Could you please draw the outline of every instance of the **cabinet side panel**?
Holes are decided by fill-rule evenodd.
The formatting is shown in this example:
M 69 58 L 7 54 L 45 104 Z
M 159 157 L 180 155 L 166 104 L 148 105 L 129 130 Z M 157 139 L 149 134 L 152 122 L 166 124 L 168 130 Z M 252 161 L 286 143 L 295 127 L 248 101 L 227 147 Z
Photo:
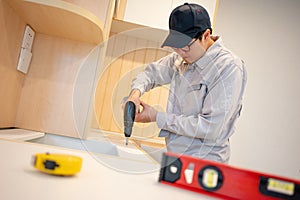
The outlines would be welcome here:
M 21 72 L 17 71 L 18 58 L 21 46 L 25 24 L 18 16 L 9 6 L 6 1 L 0 0 L 0 26 L 1 30 L 0 45 L 0 105 L 0 128 L 11 127 L 15 126 L 15 120 L 22 87 L 24 76 Z
M 27 73 L 22 92 L 19 109 L 16 122 L 18 127 L 74 137 L 79 137 L 76 128 L 73 112 L 73 93 L 76 80 L 79 71 L 86 58 L 93 49 L 94 45 L 41 34 L 37 33 L 32 51 L 33 56 L 28 74 Z

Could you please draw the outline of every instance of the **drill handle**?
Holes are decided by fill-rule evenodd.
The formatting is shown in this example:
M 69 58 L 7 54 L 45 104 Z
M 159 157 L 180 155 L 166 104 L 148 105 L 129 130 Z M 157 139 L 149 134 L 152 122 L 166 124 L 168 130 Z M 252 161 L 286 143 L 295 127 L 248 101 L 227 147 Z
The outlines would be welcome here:
M 135 117 L 136 108 L 135 104 L 131 101 L 127 101 L 129 102 L 126 102 L 124 110 L 124 131 L 125 137 L 130 137 L 132 132 L 132 128 L 134 123 Z

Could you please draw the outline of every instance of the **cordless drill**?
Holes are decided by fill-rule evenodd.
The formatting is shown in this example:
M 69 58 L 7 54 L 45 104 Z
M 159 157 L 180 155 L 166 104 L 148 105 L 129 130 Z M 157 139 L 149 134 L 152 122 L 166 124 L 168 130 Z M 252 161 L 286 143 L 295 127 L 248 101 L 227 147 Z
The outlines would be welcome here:
M 126 145 L 128 145 L 128 139 L 131 135 L 135 117 L 136 108 L 135 104 L 131 101 L 127 101 L 129 102 L 126 102 L 124 112 L 124 134 L 126 138 Z

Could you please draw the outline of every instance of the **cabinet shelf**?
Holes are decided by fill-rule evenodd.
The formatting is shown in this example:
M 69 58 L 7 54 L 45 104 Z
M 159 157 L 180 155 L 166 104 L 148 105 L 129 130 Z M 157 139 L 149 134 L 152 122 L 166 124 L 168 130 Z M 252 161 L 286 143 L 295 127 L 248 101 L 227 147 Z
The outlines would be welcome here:
M 111 33 L 116 34 L 123 34 L 131 36 L 148 40 L 157 42 L 162 43 L 167 36 L 168 34 L 168 30 L 165 30 L 151 27 L 134 23 L 121 20 L 117 19 L 113 19 L 112 22 L 111 29 Z
M 70 39 L 78 41 L 90 43 L 97 44 L 103 41 L 103 24 L 100 19 L 93 14 L 91 12 L 73 4 L 60 0 L 6 0 L 9 4 L 20 16 L 23 20 L 33 28 L 36 32 L 51 35 Z

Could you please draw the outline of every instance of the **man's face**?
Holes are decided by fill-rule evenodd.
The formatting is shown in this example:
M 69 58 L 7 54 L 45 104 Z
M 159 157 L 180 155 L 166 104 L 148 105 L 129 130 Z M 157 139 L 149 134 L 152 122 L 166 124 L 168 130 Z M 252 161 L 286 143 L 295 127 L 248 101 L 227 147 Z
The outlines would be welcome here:
M 181 56 L 186 62 L 190 64 L 193 63 L 199 59 L 204 55 L 206 50 L 205 49 L 203 44 L 201 40 L 194 38 L 188 45 L 182 48 L 173 48 L 173 50 Z

